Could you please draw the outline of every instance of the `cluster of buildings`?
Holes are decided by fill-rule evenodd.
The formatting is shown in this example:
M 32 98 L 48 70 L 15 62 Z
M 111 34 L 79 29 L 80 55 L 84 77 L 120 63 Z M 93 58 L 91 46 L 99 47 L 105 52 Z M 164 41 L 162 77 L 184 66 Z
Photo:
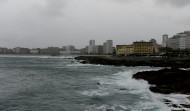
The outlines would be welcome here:
M 151 39 L 150 41 L 146 42 L 144 41 L 134 42 L 130 45 L 116 45 L 116 54 L 119 55 L 127 56 L 132 55 L 160 55 L 161 52 L 158 50 L 162 47 L 163 48 L 170 48 L 174 50 L 179 49 L 179 50 L 188 49 L 190 50 L 190 31 L 185 31 L 181 33 L 179 33 L 177 34 L 170 38 L 169 38 L 167 34 L 164 34 L 162 40 L 162 45 L 157 44 L 155 39 Z
M 125 56 L 136 55 L 157 55 L 158 53 L 158 49 L 159 45 L 157 44 L 155 39 L 151 39 L 149 42 L 141 41 L 137 42 L 133 42 L 133 44 L 129 45 L 116 45 L 116 54 L 119 55 Z
M 63 46 L 61 50 L 60 48 L 60 51 L 59 51 L 61 55 L 72 54 L 80 54 L 81 53 L 80 50 L 76 49 L 75 46 L 71 45 L 67 45 L 69 46 Z
M 4 48 L 0 47 L 0 54 L 24 54 L 41 55 L 60 55 L 77 54 L 95 54 L 99 55 L 108 54 L 112 54 L 113 52 L 113 41 L 111 40 L 107 40 L 107 41 L 102 44 L 104 45 L 95 45 L 95 40 L 90 40 L 89 43 L 89 45 L 84 48 L 80 49 L 76 49 L 75 46 L 71 45 L 61 47 L 63 48 L 55 47 L 41 48 L 31 49 L 27 48 L 17 47 L 12 49 Z
M 185 31 L 181 33 L 179 33 L 170 38 L 169 39 L 167 34 L 165 34 L 163 35 L 163 39 L 162 46 L 164 47 L 168 47 L 174 49 L 180 49 L 181 50 L 186 49 L 190 49 L 190 31 Z
M 169 38 L 167 34 L 164 34 L 163 36 L 162 45 L 157 44 L 155 39 L 151 39 L 151 40 L 147 42 L 145 41 L 141 41 L 133 42 L 132 44 L 128 45 L 116 45 L 116 47 L 113 47 L 113 42 L 112 40 L 108 40 L 104 42 L 104 43 L 100 45 L 96 45 L 95 42 L 95 40 L 91 40 L 89 41 L 89 45 L 84 48 L 80 49 L 76 49 L 75 46 L 71 45 L 61 47 L 63 48 L 55 47 L 51 47 L 40 49 L 42 48 L 31 49 L 27 48 L 17 47 L 12 49 L 4 48 L 0 47 L 0 54 L 27 54 L 40 55 L 38 54 L 45 55 L 58 55 L 77 54 L 85 54 L 104 55 L 109 55 L 114 54 L 123 56 L 138 55 L 159 55 L 160 51 L 159 50 L 160 47 L 165 48 L 170 47 L 168 48 L 177 49 L 181 49 L 179 50 L 186 49 L 190 49 L 190 31 L 185 31 L 181 33 L 179 33 L 177 34 L 170 38 Z
M 95 45 L 95 40 L 90 40 L 89 43 L 89 45 L 82 49 L 81 50 L 81 54 L 96 54 L 101 55 L 105 54 L 105 55 L 109 54 L 113 54 L 114 51 L 113 42 L 112 40 L 108 40 L 101 45 Z
M 50 47 L 42 49 L 39 48 L 35 49 L 24 48 L 20 47 L 16 47 L 12 49 L 4 48 L 0 47 L 0 54 L 31 54 L 36 55 L 40 54 L 47 55 L 58 55 L 60 50 L 60 48 L 56 47 Z

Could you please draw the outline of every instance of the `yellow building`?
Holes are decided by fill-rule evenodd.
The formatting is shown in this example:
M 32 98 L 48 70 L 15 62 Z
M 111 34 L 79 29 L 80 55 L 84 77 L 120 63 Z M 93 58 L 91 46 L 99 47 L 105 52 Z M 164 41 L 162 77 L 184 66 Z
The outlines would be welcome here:
M 134 54 L 155 54 L 155 47 L 153 43 L 151 42 L 147 42 L 141 41 L 139 42 L 134 42 L 133 45 Z
M 117 45 L 116 48 L 116 54 L 119 55 L 127 56 L 128 55 L 133 54 L 133 46 L 131 45 Z

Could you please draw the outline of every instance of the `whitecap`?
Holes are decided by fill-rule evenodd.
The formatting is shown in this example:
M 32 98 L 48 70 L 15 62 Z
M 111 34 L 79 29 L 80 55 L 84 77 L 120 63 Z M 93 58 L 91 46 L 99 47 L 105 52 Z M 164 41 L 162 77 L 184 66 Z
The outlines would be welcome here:
M 161 68 L 141 67 L 140 66 L 140 71 L 137 66 L 135 70 L 135 68 L 124 69 L 126 70 L 115 74 L 114 74 L 107 76 L 96 78 L 94 79 L 98 81 L 103 85 L 106 84 L 113 88 L 114 87 L 118 87 L 119 90 L 119 88 L 128 89 L 122 92 L 118 90 L 112 91 L 114 93 L 126 93 L 142 96 L 139 98 L 143 100 L 138 100 L 141 102 L 137 103 L 136 102 L 136 106 L 130 106 L 133 107 L 139 106 L 136 109 L 132 108 L 135 110 L 146 110 L 156 108 L 160 108 L 160 111 L 164 111 L 162 110 L 168 111 L 172 109 L 174 107 L 168 107 L 162 100 L 166 97 L 168 98 L 175 97 L 174 104 L 178 103 L 187 103 L 187 101 L 179 102 L 180 100 L 184 100 L 185 96 L 178 96 L 179 98 L 175 98 L 177 97 L 176 95 L 170 96 L 172 95 L 166 95 L 154 93 L 149 90 L 150 84 L 148 84 L 148 82 L 144 80 L 137 80 L 132 78 L 133 74 L 137 73 L 135 72 L 146 71 L 154 70 L 158 70 Z
M 109 93 L 105 91 L 99 90 L 88 90 L 90 91 L 85 91 L 81 92 L 82 95 L 89 96 L 105 96 L 109 95 Z
M 101 105 L 97 106 L 99 105 L 94 105 L 87 107 L 85 111 L 109 111 L 107 110 L 114 111 L 125 111 L 129 109 L 130 109 L 130 108 L 124 105 L 111 105 L 113 106 L 109 105 L 103 104 L 105 105 Z

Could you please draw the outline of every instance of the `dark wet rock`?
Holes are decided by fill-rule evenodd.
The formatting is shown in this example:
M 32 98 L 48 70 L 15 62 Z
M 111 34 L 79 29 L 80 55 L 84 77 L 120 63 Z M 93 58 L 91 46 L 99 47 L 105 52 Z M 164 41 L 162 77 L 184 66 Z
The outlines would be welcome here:
M 190 108 L 190 104 L 180 104 L 182 107 L 186 108 Z
M 94 64 L 107 65 L 124 66 L 146 66 L 163 67 L 172 67 L 173 70 L 177 70 L 179 68 L 186 68 L 190 67 L 190 58 L 164 58 L 148 57 L 124 57 L 126 58 L 117 57 L 97 56 L 79 56 L 74 58 L 76 59 L 74 60 L 82 60 L 84 61 L 80 63 L 87 64 L 85 63 Z
M 171 100 L 165 99 L 161 100 L 169 107 L 176 108 L 183 108 L 179 105 L 175 104 L 173 104 Z M 183 110 L 184 109 L 180 109 L 179 111 Z M 178 111 L 177 109 L 176 111 Z M 172 109 L 172 111 L 173 111 L 173 110 Z
M 125 88 L 121 88 L 118 90 L 128 90 Z
M 163 99 L 163 102 L 166 103 L 170 103 L 173 102 L 167 99 Z
M 171 103 L 167 102 L 165 104 L 169 106 Z
M 153 86 L 149 88 L 152 92 L 156 92 L 165 94 L 169 94 L 173 92 L 172 91 L 169 87 L 159 86 Z
M 190 96 L 188 97 L 186 98 L 190 100 Z
M 139 72 L 133 75 L 133 78 L 138 79 L 143 79 L 147 81 L 148 81 L 149 84 L 153 84 L 156 86 L 151 86 L 149 89 L 153 92 L 166 94 L 175 93 L 180 93 L 185 94 L 190 93 L 190 71 L 184 70 L 174 69 L 176 70 L 168 69 L 161 69 L 163 70 L 155 71 L 149 71 Z
M 172 104 L 171 107 L 176 108 L 181 108 L 181 107 L 175 104 Z
M 85 61 L 80 62 L 83 64 L 87 64 L 89 62 Z
M 183 109 L 179 109 L 177 110 L 170 110 L 173 111 L 186 111 Z

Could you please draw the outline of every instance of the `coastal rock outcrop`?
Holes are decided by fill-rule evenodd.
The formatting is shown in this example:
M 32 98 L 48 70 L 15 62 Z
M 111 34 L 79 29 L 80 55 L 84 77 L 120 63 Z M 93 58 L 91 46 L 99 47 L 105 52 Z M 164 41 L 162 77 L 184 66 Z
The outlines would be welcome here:
M 190 71 L 186 70 L 174 69 L 168 69 L 167 68 L 157 71 L 149 71 L 139 72 L 133 75 L 133 78 L 138 79 L 143 79 L 147 81 L 148 81 L 149 84 L 153 84 L 155 86 L 151 86 L 149 89 L 153 92 L 166 94 L 175 93 L 189 94 L 190 92 Z
M 107 65 L 124 66 L 146 66 L 161 67 L 165 67 L 182 68 L 189 68 L 190 66 L 190 58 L 171 58 L 159 57 L 161 58 L 155 57 L 124 57 L 106 56 L 79 56 L 74 58 L 77 60 L 84 60 L 80 63 L 87 64 L 96 64 Z

